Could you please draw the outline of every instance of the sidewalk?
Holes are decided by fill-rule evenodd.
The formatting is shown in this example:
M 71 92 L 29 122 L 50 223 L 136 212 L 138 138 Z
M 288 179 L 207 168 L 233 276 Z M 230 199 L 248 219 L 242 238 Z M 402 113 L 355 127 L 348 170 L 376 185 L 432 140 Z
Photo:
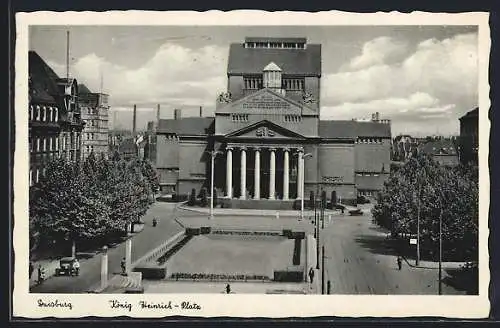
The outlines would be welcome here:
M 155 203 L 148 211 L 143 218 L 145 226 L 143 231 L 134 235 L 132 241 L 132 262 L 138 259 L 173 235 L 184 229 L 174 220 L 175 212 L 175 208 L 174 204 L 160 203 Z M 41 285 L 30 288 L 30 291 L 36 293 L 85 293 L 100 281 L 101 260 L 100 256 L 93 256 L 89 258 L 81 260 L 80 276 L 74 277 L 54 277 L 48 278 L 54 274 L 55 269 L 58 265 L 58 261 L 50 261 L 51 263 L 46 262 L 46 266 L 47 280 Z M 120 264 L 121 260 L 125 254 L 125 243 L 123 242 L 110 246 L 108 250 L 108 261 L 109 275 L 110 279 L 115 273 L 120 272 Z M 152 227 L 152 220 L 154 216 L 160 218 L 160 224 L 156 227 Z M 36 279 L 37 274 L 35 266 L 35 271 L 33 272 L 32 279 Z
M 300 210 L 281 210 L 279 211 L 273 210 L 245 209 L 219 208 L 213 208 L 213 215 L 234 215 L 257 216 L 269 216 L 276 217 L 277 212 L 280 218 L 283 217 L 291 217 L 296 218 L 300 216 Z M 210 208 L 195 207 L 191 207 L 184 205 L 179 205 L 178 208 L 183 210 L 195 212 L 208 215 L 210 214 Z M 328 209 L 324 211 L 325 215 L 342 215 L 340 210 L 330 210 Z M 314 211 L 310 210 L 304 210 L 304 218 L 314 216 Z M 344 216 L 349 216 L 348 211 L 352 208 L 346 207 Z

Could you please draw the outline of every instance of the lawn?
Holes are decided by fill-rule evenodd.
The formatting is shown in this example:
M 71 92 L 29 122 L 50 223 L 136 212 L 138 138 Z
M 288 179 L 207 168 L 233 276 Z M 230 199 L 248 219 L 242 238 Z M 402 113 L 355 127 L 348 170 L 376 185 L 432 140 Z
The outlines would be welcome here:
M 195 237 L 179 251 L 168 261 L 167 268 L 169 275 L 173 273 L 187 273 L 250 275 L 263 275 L 272 278 L 274 269 L 290 266 L 292 263 L 294 240 L 283 237 L 271 236 L 212 235 L 201 235 Z

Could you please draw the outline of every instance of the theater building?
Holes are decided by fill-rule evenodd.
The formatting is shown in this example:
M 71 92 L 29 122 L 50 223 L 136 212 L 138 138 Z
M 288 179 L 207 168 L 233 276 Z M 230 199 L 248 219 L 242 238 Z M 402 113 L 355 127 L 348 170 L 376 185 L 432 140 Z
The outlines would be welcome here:
M 381 190 L 390 170 L 391 128 L 389 120 L 381 120 L 377 114 L 367 121 L 346 120 L 340 121 L 320 120 L 321 56 L 321 44 L 308 44 L 306 38 L 248 38 L 243 42 L 230 45 L 227 73 L 227 92 L 220 94 L 216 100 L 215 117 L 182 117 L 182 110 L 175 110 L 174 119 L 159 120 L 156 143 L 156 165 L 159 172 L 163 192 L 188 196 L 193 187 L 197 193 L 205 186 L 210 191 L 211 151 L 216 151 L 214 171 L 214 186 L 231 207 L 246 206 L 258 199 L 259 207 L 277 203 L 282 209 L 302 195 L 307 199 L 311 190 L 318 192 L 324 191 L 345 203 L 355 203 L 358 194 L 373 194 Z

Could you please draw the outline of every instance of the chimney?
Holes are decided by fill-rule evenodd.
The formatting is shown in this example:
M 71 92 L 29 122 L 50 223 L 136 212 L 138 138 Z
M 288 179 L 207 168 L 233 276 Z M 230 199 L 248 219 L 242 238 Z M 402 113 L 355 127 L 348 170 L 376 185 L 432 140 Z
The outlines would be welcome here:
M 372 121 L 375 121 L 376 119 L 376 114 L 374 113 L 372 113 Z
M 136 105 L 134 105 L 133 114 L 133 129 L 132 133 L 134 137 L 136 134 Z
M 376 112 L 375 116 L 377 121 L 379 120 L 380 116 L 379 112 Z
M 177 120 L 181 119 L 181 109 L 174 109 L 174 119 Z
M 203 109 L 201 105 L 199 108 L 199 116 L 202 117 L 203 117 Z
M 160 104 L 158 104 L 157 107 L 157 115 L 156 120 L 157 118 L 157 123 L 159 122 L 160 118 Z

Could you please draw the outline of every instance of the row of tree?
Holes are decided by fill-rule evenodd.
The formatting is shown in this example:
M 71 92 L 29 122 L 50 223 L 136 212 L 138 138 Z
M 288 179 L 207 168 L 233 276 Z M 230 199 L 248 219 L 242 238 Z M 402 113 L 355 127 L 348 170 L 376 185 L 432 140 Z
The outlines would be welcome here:
M 34 250 L 43 247 L 56 247 L 71 244 L 92 245 L 97 246 L 117 239 L 126 234 L 129 223 L 137 222 L 145 213 L 154 200 L 154 195 L 159 186 L 159 180 L 156 171 L 148 161 L 136 159 L 129 161 L 122 160 L 116 155 L 111 159 L 97 158 L 92 153 L 84 162 L 67 161 L 63 158 L 54 159 L 48 163 L 45 172 L 38 183 L 30 189 L 29 211 L 30 221 L 30 249 Z
M 478 230 L 479 208 L 478 168 L 471 166 L 459 166 L 453 167 L 440 165 L 429 156 L 422 154 L 408 161 L 400 167 L 392 172 L 372 211 L 376 223 L 390 230 L 393 236 L 416 238 L 418 227 L 420 234 L 420 247 L 421 255 L 435 260 L 439 253 L 439 223 L 441 219 L 443 254 L 445 259 L 477 261 L 478 253 Z

